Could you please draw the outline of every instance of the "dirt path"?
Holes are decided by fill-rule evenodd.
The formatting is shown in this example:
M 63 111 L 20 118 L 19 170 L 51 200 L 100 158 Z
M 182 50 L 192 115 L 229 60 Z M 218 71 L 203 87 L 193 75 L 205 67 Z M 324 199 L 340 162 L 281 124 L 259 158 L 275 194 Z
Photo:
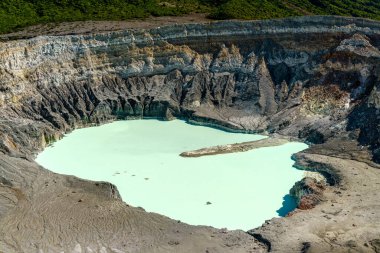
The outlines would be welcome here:
M 213 20 L 207 18 L 207 14 L 203 13 L 188 14 L 190 15 L 178 16 L 152 17 L 142 20 L 112 21 L 77 21 L 73 22 L 51 23 L 32 26 L 24 28 L 19 31 L 7 34 L 0 35 L 0 39 L 3 40 L 34 37 L 42 35 L 60 35 L 81 34 L 96 33 L 129 29 L 146 29 L 168 25 L 190 23 L 199 23 L 212 22 Z

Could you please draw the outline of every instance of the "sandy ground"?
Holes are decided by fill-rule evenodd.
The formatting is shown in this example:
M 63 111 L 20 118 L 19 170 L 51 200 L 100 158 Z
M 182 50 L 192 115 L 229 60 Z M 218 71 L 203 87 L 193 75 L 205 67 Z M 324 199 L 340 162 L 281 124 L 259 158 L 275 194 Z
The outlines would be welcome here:
M 254 230 L 253 233 L 259 233 L 271 243 L 271 251 L 273 252 L 353 252 L 379 252 L 380 240 L 380 206 L 379 202 L 380 182 L 380 170 L 362 162 L 316 154 L 302 154 L 301 156 L 306 160 L 311 169 L 316 168 L 316 164 L 328 166 L 341 178 L 341 182 L 337 185 L 332 187 L 327 187 L 323 194 L 323 201 L 313 209 L 309 210 L 298 210 L 293 216 L 282 219 L 275 218 L 265 224 L 261 227 Z M 302 251 L 303 245 L 306 250 Z

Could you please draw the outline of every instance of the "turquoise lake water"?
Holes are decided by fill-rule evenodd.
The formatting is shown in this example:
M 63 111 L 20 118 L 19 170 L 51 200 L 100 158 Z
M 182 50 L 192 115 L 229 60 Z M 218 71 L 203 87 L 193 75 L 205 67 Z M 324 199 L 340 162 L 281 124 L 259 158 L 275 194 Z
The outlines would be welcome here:
M 120 121 L 96 127 L 75 130 L 37 156 L 36 161 L 46 168 L 56 173 L 72 175 L 85 179 L 110 182 L 116 185 L 124 201 L 130 205 L 143 207 L 146 211 L 158 213 L 192 225 L 207 225 L 219 228 L 238 229 L 248 230 L 261 225 L 265 220 L 285 214 L 294 207 L 294 202 L 287 194 L 296 181 L 302 179 L 304 173 L 292 167 L 291 155 L 306 148 L 306 144 L 293 142 L 278 147 L 262 148 L 246 152 L 194 158 L 185 158 L 178 156 L 182 152 L 206 147 L 261 139 L 266 137 L 258 135 L 230 133 L 212 128 L 191 125 L 181 121 L 133 120 L 131 121 Z

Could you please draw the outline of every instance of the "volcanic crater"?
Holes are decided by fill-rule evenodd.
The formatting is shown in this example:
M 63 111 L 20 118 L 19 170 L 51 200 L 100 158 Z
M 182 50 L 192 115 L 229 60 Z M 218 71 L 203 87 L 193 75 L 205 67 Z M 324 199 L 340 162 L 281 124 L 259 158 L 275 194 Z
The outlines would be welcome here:
M 197 24 L 179 24 L 147 29 L 133 29 L 85 34 L 50 35 L 2 41 L 0 46 L 0 252 L 280 252 L 380 252 L 380 206 L 378 202 L 380 189 L 380 23 L 366 19 L 326 16 L 314 16 L 275 20 L 253 21 L 225 21 Z M 39 166 L 34 160 L 36 153 L 74 129 L 110 122 L 135 118 L 182 119 L 192 123 L 221 128 L 230 131 L 267 134 L 271 138 L 282 138 L 307 142 L 311 147 L 294 155 L 295 165 L 298 169 L 319 172 L 327 179 L 325 185 L 309 177 L 295 184 L 290 193 L 298 198 L 298 208 L 286 217 L 273 219 L 247 232 L 188 225 L 142 209 L 130 206 L 122 201 L 115 186 L 105 182 L 95 182 L 53 173 Z

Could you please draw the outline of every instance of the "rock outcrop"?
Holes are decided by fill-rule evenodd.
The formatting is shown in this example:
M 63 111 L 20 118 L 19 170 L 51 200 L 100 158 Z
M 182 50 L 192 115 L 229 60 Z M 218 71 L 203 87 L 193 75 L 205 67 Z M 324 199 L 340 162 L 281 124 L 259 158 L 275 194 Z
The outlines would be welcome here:
M 297 205 L 299 209 L 304 210 L 312 209 L 313 208 L 322 201 L 322 194 L 325 189 L 325 186 L 321 183 L 316 181 L 318 180 L 309 177 L 305 177 L 305 178 L 295 184 L 291 190 L 290 189 L 290 194 L 296 198 L 297 200 Z
M 371 20 L 337 17 L 304 17 L 284 20 L 240 22 L 228 21 L 205 24 L 186 24 L 169 26 L 147 30 L 133 30 L 83 35 L 43 36 L 22 40 L 0 42 L 0 149 L 2 160 L 0 164 L 0 215 L 0 250 L 19 252 L 71 250 L 105 250 L 111 252 L 225 252 L 248 252 L 265 247 L 246 234 L 180 225 L 163 217 L 126 206 L 117 198 L 117 191 L 107 184 L 101 184 L 101 191 L 91 183 L 49 173 L 36 165 L 32 160 L 34 154 L 73 129 L 120 119 L 156 117 L 163 119 L 178 118 L 235 131 L 276 133 L 316 144 L 310 152 L 324 155 L 335 154 L 336 159 L 347 159 L 348 150 L 330 151 L 329 143 L 350 143 L 350 148 L 359 147 L 358 156 L 350 157 L 373 166 L 380 162 L 380 23 Z M 70 192 L 74 188 L 79 188 L 81 202 Z M 276 250 L 275 236 L 271 234 L 272 248 Z M 33 227 L 41 232 L 29 237 Z M 55 183 L 54 192 L 44 189 Z M 78 213 L 90 212 L 90 216 L 82 217 Z M 176 235 L 177 227 L 187 231 Z M 67 203 L 71 206 L 67 212 L 63 208 Z M 314 238 L 308 233 L 308 243 Z M 95 210 L 97 201 L 102 201 Z M 130 239 L 120 240 L 125 235 Z

